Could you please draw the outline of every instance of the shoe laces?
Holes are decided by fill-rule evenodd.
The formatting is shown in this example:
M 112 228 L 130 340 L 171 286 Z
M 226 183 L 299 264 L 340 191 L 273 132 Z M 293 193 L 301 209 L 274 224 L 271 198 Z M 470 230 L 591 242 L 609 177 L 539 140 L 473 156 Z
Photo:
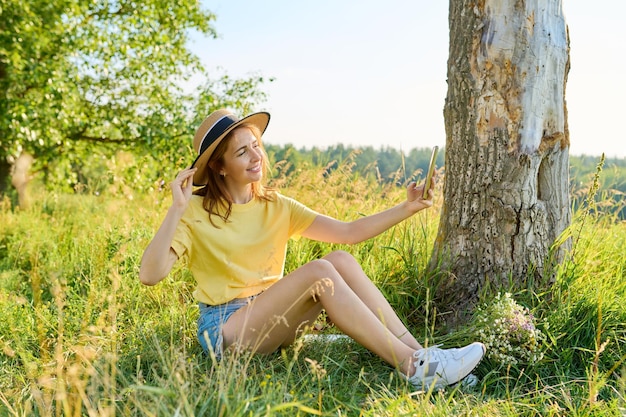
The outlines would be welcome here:
M 441 359 L 445 355 L 444 350 L 438 347 L 443 345 L 439 344 L 435 345 L 425 348 L 419 349 L 413 353 L 413 357 L 417 360 L 416 365 L 422 366 L 425 361 L 432 362 L 433 360 L 437 361 Z

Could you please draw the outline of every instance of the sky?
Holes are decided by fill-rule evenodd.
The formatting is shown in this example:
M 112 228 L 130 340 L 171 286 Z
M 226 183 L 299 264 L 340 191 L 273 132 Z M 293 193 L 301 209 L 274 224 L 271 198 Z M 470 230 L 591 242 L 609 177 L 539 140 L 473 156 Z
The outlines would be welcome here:
M 269 111 L 273 117 L 263 138 L 266 143 L 279 145 L 292 144 L 298 148 L 325 147 L 337 144 L 382 148 L 388 146 L 406 151 L 411 149 L 445 145 L 443 109 L 447 88 L 446 79 L 448 51 L 448 0 L 203 0 L 203 5 L 217 17 L 213 24 L 219 35 L 218 39 L 195 39 L 191 47 L 210 70 L 236 77 L 256 75 L 275 79 L 262 87 L 269 97 L 256 111 Z M 587 155 L 626 158 L 626 131 L 619 122 L 626 119 L 626 0 L 563 0 L 563 6 L 566 22 L 569 28 L 571 66 L 566 87 L 566 98 L 572 155 Z

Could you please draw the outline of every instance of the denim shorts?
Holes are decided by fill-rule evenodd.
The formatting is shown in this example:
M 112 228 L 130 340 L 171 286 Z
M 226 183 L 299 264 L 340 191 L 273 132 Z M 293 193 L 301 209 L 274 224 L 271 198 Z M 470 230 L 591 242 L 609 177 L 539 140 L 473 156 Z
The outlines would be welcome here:
M 238 298 L 223 304 L 213 306 L 200 302 L 199 307 L 198 330 L 197 335 L 199 342 L 205 353 L 209 354 L 211 350 L 219 361 L 223 353 L 223 340 L 222 327 L 226 322 L 236 311 L 250 303 L 255 297 L 255 296 L 244 298 Z

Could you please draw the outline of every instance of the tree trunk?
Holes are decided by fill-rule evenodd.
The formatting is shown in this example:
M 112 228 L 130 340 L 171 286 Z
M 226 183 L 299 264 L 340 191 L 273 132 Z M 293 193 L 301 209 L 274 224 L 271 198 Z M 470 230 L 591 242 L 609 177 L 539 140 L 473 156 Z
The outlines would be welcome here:
M 30 154 L 22 153 L 15 162 L 13 167 L 11 181 L 17 192 L 18 196 L 18 204 L 21 209 L 25 209 L 28 208 L 30 203 L 27 191 L 27 187 L 30 180 L 30 169 L 33 162 L 33 158 Z
M 522 288 L 528 285 L 549 285 L 552 279 L 550 264 L 561 260 L 569 247 L 569 241 L 551 251 L 553 244 L 570 223 L 568 164 L 569 137 L 565 99 L 565 89 L 569 65 L 569 39 L 560 0 L 449 0 L 450 47 L 448 65 L 448 91 L 444 111 L 446 134 L 444 204 L 432 261 L 447 273 L 437 298 L 456 313 L 453 320 L 462 319 L 477 301 L 479 290 L 487 284 L 492 288 Z

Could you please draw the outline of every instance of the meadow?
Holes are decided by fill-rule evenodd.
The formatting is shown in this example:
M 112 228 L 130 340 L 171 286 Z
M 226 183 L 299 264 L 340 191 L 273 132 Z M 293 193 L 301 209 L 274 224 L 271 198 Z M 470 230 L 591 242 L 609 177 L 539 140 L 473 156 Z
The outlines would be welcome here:
M 350 340 L 342 339 L 330 343 L 314 338 L 301 340 L 294 346 L 269 356 L 228 355 L 219 363 L 203 354 L 195 336 L 198 309 L 192 298 L 193 280 L 182 263 L 157 287 L 142 287 L 136 275 L 142 253 L 161 221 L 171 200 L 168 188 L 155 186 L 153 192 L 133 194 L 127 186 L 124 193 L 56 193 L 33 184 L 33 205 L 27 210 L 15 210 L 5 198 L 0 208 L 0 416 L 500 416 L 626 416 L 626 223 L 589 200 L 575 209 L 570 234 L 574 244 L 571 255 L 557 270 L 555 283 L 549 290 L 519 289 L 510 295 L 529 312 L 544 336 L 540 343 L 541 359 L 508 364 L 485 358 L 475 372 L 479 380 L 475 386 L 455 386 L 440 392 L 416 392 L 392 368 Z M 442 327 L 437 317 L 441 314 L 430 300 L 438 288 L 427 267 L 437 229 L 441 197 L 439 192 L 433 209 L 424 211 L 376 238 L 355 246 L 321 244 L 302 239 L 290 243 L 286 267 L 287 271 L 338 248 L 354 254 L 418 338 L 430 344 L 459 345 L 477 338 L 472 322 L 454 330 Z M 350 219 L 385 208 L 405 198 L 403 188 L 355 173 L 348 161 L 332 171 L 307 164 L 282 177 L 280 164 L 272 182 L 286 194 L 338 218 Z M 501 289 L 484 289 L 480 300 L 487 306 Z M 323 335 L 337 333 L 333 325 L 320 320 Z M 592 184 L 589 188 L 590 198 L 597 193 Z

